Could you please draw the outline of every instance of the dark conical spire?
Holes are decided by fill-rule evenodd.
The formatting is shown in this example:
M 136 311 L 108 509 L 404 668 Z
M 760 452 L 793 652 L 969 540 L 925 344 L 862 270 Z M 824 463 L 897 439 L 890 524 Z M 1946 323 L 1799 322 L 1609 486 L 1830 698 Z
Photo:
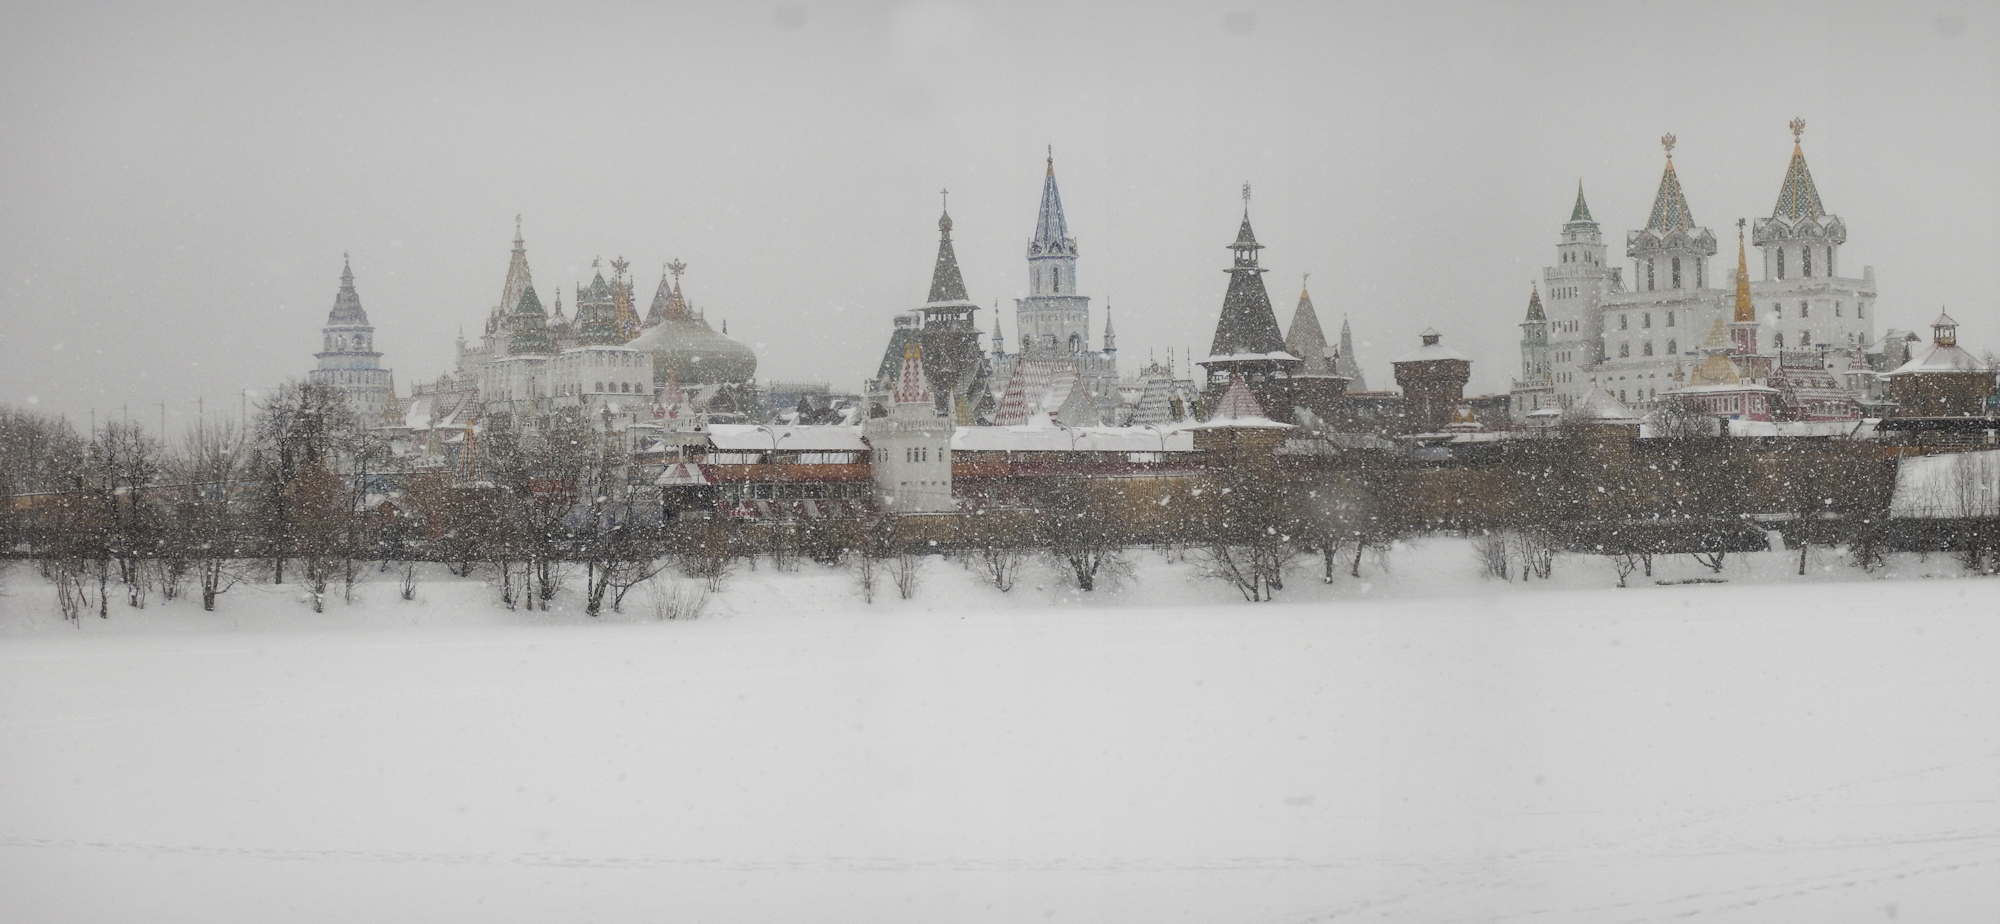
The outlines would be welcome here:
M 927 301 L 933 304 L 941 303 L 964 302 L 969 300 L 950 236 L 953 224 L 946 210 L 939 219 L 940 241 L 932 280 Z
M 1539 322 L 1547 320 L 1543 306 L 1539 296 L 1538 286 L 1531 283 L 1531 296 L 1527 311 L 1526 320 L 1530 322 Z
M 1340 334 L 1340 341 L 1334 364 L 1336 374 L 1349 379 L 1349 390 L 1358 392 L 1367 390 L 1366 383 L 1354 354 L 1354 347 L 1350 324 L 1344 318 Z
M 1211 356 L 1238 356 L 1256 354 L 1285 354 L 1286 347 L 1261 275 L 1265 270 L 1257 266 L 1257 251 L 1263 247 L 1256 242 L 1247 213 L 1248 184 L 1245 184 L 1246 209 L 1237 239 L 1227 248 L 1235 251 L 1234 264 L 1228 271 L 1231 276 L 1210 351 Z
M 348 255 L 343 253 L 343 271 L 340 278 L 341 284 L 337 294 L 335 304 L 330 312 L 327 326 L 368 326 L 368 320 L 354 285 L 354 280 Z
M 1326 338 L 1307 289 L 1303 284 L 1299 300 L 1285 338 L 1286 350 L 1306 362 L 1300 373 L 1307 375 L 1329 375 L 1334 373 Z
M 1579 179 L 1576 199 L 1569 222 L 1573 223 L 1594 222 L 1586 201 L 1582 183 Z

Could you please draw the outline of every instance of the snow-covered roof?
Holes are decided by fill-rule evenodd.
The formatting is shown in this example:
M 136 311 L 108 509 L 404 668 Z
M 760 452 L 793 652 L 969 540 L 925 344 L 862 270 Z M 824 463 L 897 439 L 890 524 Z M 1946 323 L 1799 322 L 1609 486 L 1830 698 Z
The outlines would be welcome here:
M 862 440 L 860 427 L 823 425 L 791 426 L 769 426 L 716 424 L 709 427 L 709 442 L 715 449 L 729 451 L 771 451 L 774 445 L 780 451 L 844 451 L 865 452 L 870 447 Z
M 1724 384 L 1688 386 L 1673 390 L 1668 393 L 1675 396 L 1714 394 L 1735 394 L 1749 392 L 1778 393 L 1778 389 L 1746 381 L 1735 384 Z
M 1633 411 L 1600 387 L 1594 387 L 1563 415 L 1566 420 L 1584 423 L 1635 425 L 1641 422 L 1639 418 Z
M 952 439 L 952 450 L 965 452 L 990 451 L 1025 452 L 1029 451 L 1150 452 L 1188 452 L 1193 450 L 1193 438 L 1186 428 L 1092 427 L 1063 427 L 1031 424 L 1015 426 L 958 427 Z
M 1959 372 L 1986 372 L 1991 370 L 1986 363 L 1955 344 L 1934 344 L 1912 357 L 1909 361 L 1886 374 L 1891 376 L 1903 374 Z
M 1420 346 L 1415 350 L 1396 359 L 1392 363 L 1398 363 L 1443 360 L 1470 360 L 1465 355 L 1440 343 L 1428 343 Z
M 1300 357 L 1296 356 L 1289 351 L 1277 351 L 1258 353 L 1239 353 L 1211 355 L 1197 362 L 1202 364 L 1218 362 L 1237 361 L 1302 361 Z

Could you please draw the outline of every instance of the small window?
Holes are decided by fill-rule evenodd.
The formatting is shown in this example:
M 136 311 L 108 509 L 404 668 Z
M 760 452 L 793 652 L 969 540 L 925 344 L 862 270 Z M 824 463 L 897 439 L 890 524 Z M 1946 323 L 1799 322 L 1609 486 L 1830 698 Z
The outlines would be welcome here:
M 1666 343 L 1666 352 L 1670 355 L 1678 354 L 1677 341 L 1673 339 L 1669 339 Z
M 1865 303 L 1857 303 L 1857 309 L 1856 318 L 1865 318 Z
M 1670 328 L 1676 326 L 1676 313 L 1672 310 L 1668 310 L 1666 313 L 1665 326 Z
M 1834 306 L 1835 308 L 1835 318 L 1842 317 L 1843 315 L 1844 306 L 1842 302 L 1836 301 Z
M 1682 267 L 1681 258 L 1677 256 L 1672 259 L 1672 288 L 1679 289 L 1682 287 Z
M 1647 260 L 1647 289 L 1650 291 L 1655 289 L 1655 262 L 1652 260 Z
M 1802 248 L 1802 276 L 1810 278 L 1813 274 L 1813 263 L 1811 258 L 1812 254 L 1810 247 Z
M 1783 349 L 1785 345 L 1785 338 L 1781 331 L 1774 335 L 1774 346 L 1779 349 Z
M 1620 314 L 1619 319 L 1619 329 L 1624 330 L 1629 329 L 1629 316 Z
M 1776 263 L 1777 277 L 1781 280 L 1785 278 L 1786 274 L 1786 268 L 1785 253 L 1782 248 L 1777 251 L 1776 258 Z
M 1650 312 L 1644 312 L 1642 315 L 1642 328 L 1650 329 L 1652 326 L 1652 318 Z
M 1809 303 L 1805 301 L 1801 301 L 1799 305 L 1799 316 L 1802 318 L 1806 318 L 1810 316 Z
M 1650 356 L 1654 355 L 1654 349 L 1652 341 L 1645 341 L 1642 346 L 1642 355 L 1646 356 Z
M 1622 358 L 1629 358 L 1630 354 L 1630 347 L 1629 343 L 1621 343 L 1619 347 L 1619 356 Z

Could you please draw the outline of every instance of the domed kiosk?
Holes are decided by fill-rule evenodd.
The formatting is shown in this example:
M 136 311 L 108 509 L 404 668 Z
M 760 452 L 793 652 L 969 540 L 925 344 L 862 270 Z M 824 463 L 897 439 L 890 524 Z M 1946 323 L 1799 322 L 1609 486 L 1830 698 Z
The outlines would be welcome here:
M 667 267 L 670 276 L 663 276 L 645 322 L 645 329 L 625 346 L 653 352 L 655 385 L 663 385 L 671 376 L 684 386 L 744 383 L 752 379 L 757 363 L 754 351 L 747 345 L 714 330 L 700 313 L 690 310 L 678 281 L 686 265 L 676 260 Z

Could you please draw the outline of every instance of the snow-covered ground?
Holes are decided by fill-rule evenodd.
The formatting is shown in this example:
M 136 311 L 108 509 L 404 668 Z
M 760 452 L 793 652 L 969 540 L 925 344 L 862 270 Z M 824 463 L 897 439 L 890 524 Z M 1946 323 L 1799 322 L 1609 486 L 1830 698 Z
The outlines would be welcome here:
M 1149 551 L 1122 589 L 1081 598 L 1039 571 L 1006 596 L 935 560 L 915 600 L 862 604 L 845 572 L 741 573 L 697 622 L 504 612 L 489 587 L 435 577 L 404 603 L 388 582 L 365 585 L 363 602 L 314 616 L 285 588 L 238 587 L 213 615 L 181 602 L 62 624 L 39 580 L 17 565 L 0 595 L 0 921 L 697 921 L 1538 922 L 1995 920 L 2000 905 L 2000 579 L 1959 577 L 1948 559 L 1894 561 L 1895 579 L 1874 579 L 1820 554 L 1802 579 L 1784 552 L 1734 557 L 1719 584 L 1616 588 L 1603 560 L 1566 559 L 1550 585 L 1480 580 L 1466 542 L 1432 540 L 1326 588 L 1302 571 L 1274 604 L 1251 604 Z M 1707 575 L 1686 557 L 1661 560 L 1657 580 Z

